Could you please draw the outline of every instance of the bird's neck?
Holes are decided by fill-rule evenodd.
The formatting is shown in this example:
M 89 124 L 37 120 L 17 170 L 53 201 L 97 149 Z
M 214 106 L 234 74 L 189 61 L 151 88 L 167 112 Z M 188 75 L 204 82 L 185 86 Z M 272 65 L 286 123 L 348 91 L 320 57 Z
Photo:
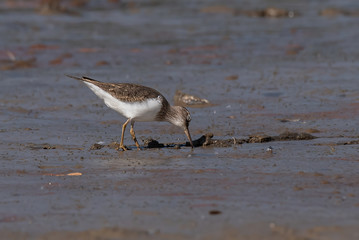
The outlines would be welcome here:
M 166 121 L 171 122 L 170 120 L 175 113 L 175 109 L 173 109 L 173 106 L 172 106 L 168 103 L 166 99 L 162 99 L 162 106 L 158 114 L 157 115 L 156 120 L 159 121 Z
M 166 120 L 164 121 L 167 121 L 177 126 L 179 126 L 181 125 L 179 121 L 180 119 L 178 108 L 178 106 L 174 106 L 168 105 L 169 106 L 168 110 L 166 114 Z

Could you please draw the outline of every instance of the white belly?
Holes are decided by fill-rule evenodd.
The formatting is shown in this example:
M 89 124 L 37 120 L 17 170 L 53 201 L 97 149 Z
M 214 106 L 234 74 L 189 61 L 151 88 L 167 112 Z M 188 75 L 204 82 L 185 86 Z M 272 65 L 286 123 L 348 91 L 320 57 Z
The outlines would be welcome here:
M 110 94 L 95 85 L 91 83 L 85 82 L 86 85 L 100 98 L 104 100 L 105 104 L 127 118 L 132 119 L 136 121 L 155 121 L 156 117 L 162 106 L 160 97 L 156 98 L 152 98 L 142 102 L 124 102 L 117 99 Z

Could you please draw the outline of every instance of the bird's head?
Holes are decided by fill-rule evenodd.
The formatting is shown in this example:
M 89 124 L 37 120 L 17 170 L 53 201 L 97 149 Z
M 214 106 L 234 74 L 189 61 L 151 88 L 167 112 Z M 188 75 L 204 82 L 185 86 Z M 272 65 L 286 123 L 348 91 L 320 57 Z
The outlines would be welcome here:
M 185 107 L 179 106 L 172 106 L 171 116 L 169 118 L 169 122 L 170 122 L 175 125 L 182 128 L 184 131 L 186 135 L 189 140 L 189 142 L 193 149 L 193 146 L 194 148 L 191 137 L 189 130 L 189 124 L 191 120 L 191 116 L 189 112 Z

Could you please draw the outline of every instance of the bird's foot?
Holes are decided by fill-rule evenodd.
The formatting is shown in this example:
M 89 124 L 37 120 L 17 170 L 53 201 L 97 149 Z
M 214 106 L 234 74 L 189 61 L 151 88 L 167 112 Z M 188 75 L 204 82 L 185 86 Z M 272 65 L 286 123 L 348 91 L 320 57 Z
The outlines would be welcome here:
M 121 150 L 126 151 L 130 149 L 128 148 L 124 145 L 121 145 L 117 147 L 116 150 L 118 150 L 123 149 Z
M 136 139 L 135 143 L 138 151 L 142 150 L 141 149 L 140 146 L 137 141 Z

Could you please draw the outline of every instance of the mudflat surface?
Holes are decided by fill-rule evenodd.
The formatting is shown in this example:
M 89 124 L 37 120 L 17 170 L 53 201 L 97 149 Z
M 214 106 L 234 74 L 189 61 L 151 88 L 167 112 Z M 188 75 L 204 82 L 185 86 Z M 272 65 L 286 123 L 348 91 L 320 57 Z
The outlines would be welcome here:
M 87 5 L 65 0 L 57 11 L 37 10 L 39 1 L 0 1 L 0 21 L 0 235 L 0 239 L 359 239 L 359 157 L 359 87 L 358 83 L 359 53 L 358 4 L 352 1 L 199 1 L 175 1 L 89 1 Z M 190 129 L 194 140 L 209 133 L 205 146 L 198 146 L 193 150 L 185 146 L 186 138 L 182 130 L 167 123 L 135 123 L 136 136 L 143 147 L 150 137 L 167 147 L 161 148 L 145 148 L 137 152 L 128 131 L 125 136 L 125 144 L 133 149 L 125 152 L 115 150 L 113 145 L 120 140 L 121 126 L 125 119 L 105 106 L 85 85 L 64 76 L 64 74 L 85 75 L 102 81 L 138 83 L 158 89 L 172 104 L 177 90 L 209 101 L 209 103 L 188 108 L 192 116 Z M 266 7 L 281 8 L 274 11 Z

